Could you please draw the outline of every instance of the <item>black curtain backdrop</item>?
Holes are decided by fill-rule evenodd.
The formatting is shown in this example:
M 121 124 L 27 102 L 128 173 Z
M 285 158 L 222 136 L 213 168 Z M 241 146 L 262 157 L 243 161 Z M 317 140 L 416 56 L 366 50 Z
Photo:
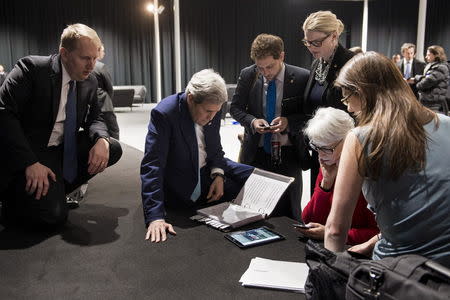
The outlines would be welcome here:
M 439 45 L 443 47 L 446 51 L 447 59 L 450 59 L 450 18 L 447 16 L 450 11 L 450 1 L 446 0 L 428 0 L 427 3 L 426 30 L 425 37 L 424 56 L 425 56 L 427 47 L 433 45 Z
M 149 91 L 153 91 L 154 80 L 153 71 L 154 35 L 153 16 L 144 9 L 147 1 L 141 0 L 69 0 L 36 0 L 30 1 L 17 0 L 13 1 L 0 1 L 0 63 L 10 70 L 19 58 L 28 55 L 49 55 L 58 51 L 60 36 L 66 25 L 74 23 L 83 23 L 95 29 L 104 43 L 106 55 L 103 61 L 108 67 L 111 73 L 114 85 L 145 85 Z
M 287 0 L 180 0 L 182 88 L 186 85 L 193 73 L 204 68 L 212 68 L 221 73 L 228 83 L 236 83 L 240 69 L 252 63 L 249 57 L 250 45 L 257 34 L 265 32 L 280 35 L 285 43 L 287 63 L 309 68 L 312 58 L 300 41 L 303 37 L 301 26 L 308 14 L 318 10 L 331 10 L 345 23 L 345 31 L 341 36 L 341 42 L 345 47 L 360 46 L 361 40 L 363 1 Z M 149 92 L 147 100 L 156 101 L 154 66 L 154 18 L 144 9 L 149 0 L 23 0 L 8 1 L 3 0 L 0 4 L 0 63 L 10 70 L 18 59 L 27 55 L 46 55 L 57 52 L 61 33 L 67 24 L 81 22 L 96 29 L 106 48 L 105 64 L 109 67 L 115 85 L 145 85 Z M 368 50 L 378 51 L 388 56 L 400 52 L 401 43 L 416 41 L 419 0 L 371 0 L 369 4 Z M 173 42 L 173 0 L 159 0 L 166 7 L 159 19 L 161 46 L 162 78 L 162 96 L 167 96 L 175 92 L 175 84 Z M 438 44 L 450 50 L 450 19 L 443 13 L 450 10 L 450 0 L 428 0 L 427 25 L 425 45 Z
M 390 57 L 396 53 L 400 53 L 401 45 L 406 42 L 416 44 L 417 34 L 418 14 L 419 0 L 398 0 L 394 1 L 388 0 L 378 0 L 374 1 L 369 1 L 368 37 L 367 50 L 373 50 L 384 54 Z
M 265 0 L 232 0 L 222 1 L 200 0 L 193 0 L 189 1 L 180 1 L 181 9 L 181 45 L 182 81 L 185 85 L 194 72 L 204 68 L 212 68 L 221 73 L 227 82 L 235 83 L 241 69 L 253 63 L 249 57 L 251 43 L 256 36 L 261 33 L 269 33 L 279 35 L 285 41 L 286 62 L 303 67 L 309 68 L 312 61 L 311 55 L 301 42 L 303 35 L 301 28 L 304 21 L 310 13 L 320 10 L 332 10 L 345 24 L 345 31 L 341 36 L 341 43 L 347 47 L 358 46 L 361 42 L 362 12 L 363 6 L 362 2 L 310 1 L 285 0 L 281 1 Z

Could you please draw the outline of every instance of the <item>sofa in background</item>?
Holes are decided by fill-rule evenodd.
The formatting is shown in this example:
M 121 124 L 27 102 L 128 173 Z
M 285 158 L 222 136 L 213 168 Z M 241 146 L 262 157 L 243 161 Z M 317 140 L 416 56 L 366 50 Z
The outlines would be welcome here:
M 147 90 L 145 86 L 143 85 L 124 85 L 120 86 L 113 86 L 114 92 L 115 93 L 117 92 L 115 91 L 122 90 L 133 89 L 134 93 L 133 98 L 133 103 L 144 103 L 146 98 Z
M 135 90 L 131 88 L 127 88 L 129 89 L 114 89 L 114 92 L 112 100 L 114 108 L 119 107 L 130 107 L 131 110 L 134 100 Z

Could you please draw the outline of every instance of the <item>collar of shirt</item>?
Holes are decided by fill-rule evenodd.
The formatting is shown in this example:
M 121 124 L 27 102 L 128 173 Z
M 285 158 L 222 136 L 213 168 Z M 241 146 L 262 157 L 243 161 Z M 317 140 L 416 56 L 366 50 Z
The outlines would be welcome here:
M 405 59 L 404 60 L 404 65 L 408 64 L 406 63 L 411 63 L 412 64 L 413 59 L 409 60 L 409 61 Z
M 70 81 L 72 80 L 63 63 L 61 63 L 62 69 L 62 87 L 63 87 L 69 84 Z

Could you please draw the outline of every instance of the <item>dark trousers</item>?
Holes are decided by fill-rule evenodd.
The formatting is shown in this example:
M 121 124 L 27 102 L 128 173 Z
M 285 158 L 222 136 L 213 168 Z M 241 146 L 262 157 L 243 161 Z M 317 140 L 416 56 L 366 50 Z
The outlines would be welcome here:
M 297 154 L 293 146 L 283 146 L 281 149 L 281 164 L 277 166 L 272 165 L 271 155 L 264 151 L 263 147 L 258 147 L 254 161 L 250 164 L 255 167 L 276 173 L 287 176 L 294 177 L 295 181 L 289 186 L 287 190 L 278 203 L 272 215 L 273 216 L 286 216 L 299 221 L 301 220 L 301 206 L 302 184 L 302 175 L 300 165 Z
M 226 158 L 226 165 L 224 170 L 226 179 L 224 185 L 224 194 L 220 201 L 221 202 L 230 201 L 234 200 L 245 183 L 248 177 L 250 176 L 254 169 L 254 167 L 247 165 L 235 162 Z M 202 205 L 206 204 L 208 200 L 207 197 L 213 179 L 211 179 L 211 169 L 207 167 L 203 167 L 200 171 L 201 183 L 201 196 L 196 202 L 197 205 Z
M 119 140 L 119 134 L 120 132 L 116 116 L 114 112 L 106 111 L 107 112 L 102 112 L 102 116 L 107 127 L 109 135 L 113 138 L 117 140 Z
M 93 145 L 86 132 L 79 132 L 77 145 L 78 157 L 78 174 L 74 182 L 70 183 L 66 182 L 63 178 L 62 164 L 63 160 L 63 146 L 50 147 L 37 153 L 40 163 L 51 169 L 56 174 L 56 183 L 49 178 L 50 185 L 47 195 L 38 200 L 34 199 L 34 195 L 28 195 L 25 191 L 26 180 L 25 175 L 25 169 L 15 173 L 9 172 L 0 172 L 0 180 L 7 185 L 4 190 L 0 192 L 2 203 L 2 214 L 7 223 L 10 221 L 29 221 L 36 223 L 51 225 L 58 225 L 66 222 L 68 215 L 68 208 L 66 202 L 66 195 L 94 176 L 87 172 L 88 166 L 88 158 L 89 152 Z M 111 138 L 108 167 L 116 163 L 120 158 L 122 154 L 122 150 L 119 142 Z

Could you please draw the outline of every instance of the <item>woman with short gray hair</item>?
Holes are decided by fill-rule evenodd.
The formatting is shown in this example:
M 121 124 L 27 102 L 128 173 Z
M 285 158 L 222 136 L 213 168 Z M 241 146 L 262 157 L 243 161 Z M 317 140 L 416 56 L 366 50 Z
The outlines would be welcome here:
M 318 152 L 320 168 L 315 187 L 314 192 L 309 202 L 302 212 L 302 220 L 309 228 L 304 229 L 296 228 L 304 235 L 316 239 L 323 240 L 324 236 L 324 226 L 331 208 L 334 185 L 335 181 L 344 139 L 349 131 L 354 128 L 354 121 L 350 115 L 342 110 L 329 107 L 327 108 L 319 108 L 316 112 L 313 118 L 309 120 L 304 131 L 305 135 L 309 138 L 311 148 Z M 354 214 L 350 230 L 348 232 L 347 243 L 351 245 L 359 244 L 367 241 L 379 232 L 373 213 L 367 207 L 367 203 L 361 192 Z

